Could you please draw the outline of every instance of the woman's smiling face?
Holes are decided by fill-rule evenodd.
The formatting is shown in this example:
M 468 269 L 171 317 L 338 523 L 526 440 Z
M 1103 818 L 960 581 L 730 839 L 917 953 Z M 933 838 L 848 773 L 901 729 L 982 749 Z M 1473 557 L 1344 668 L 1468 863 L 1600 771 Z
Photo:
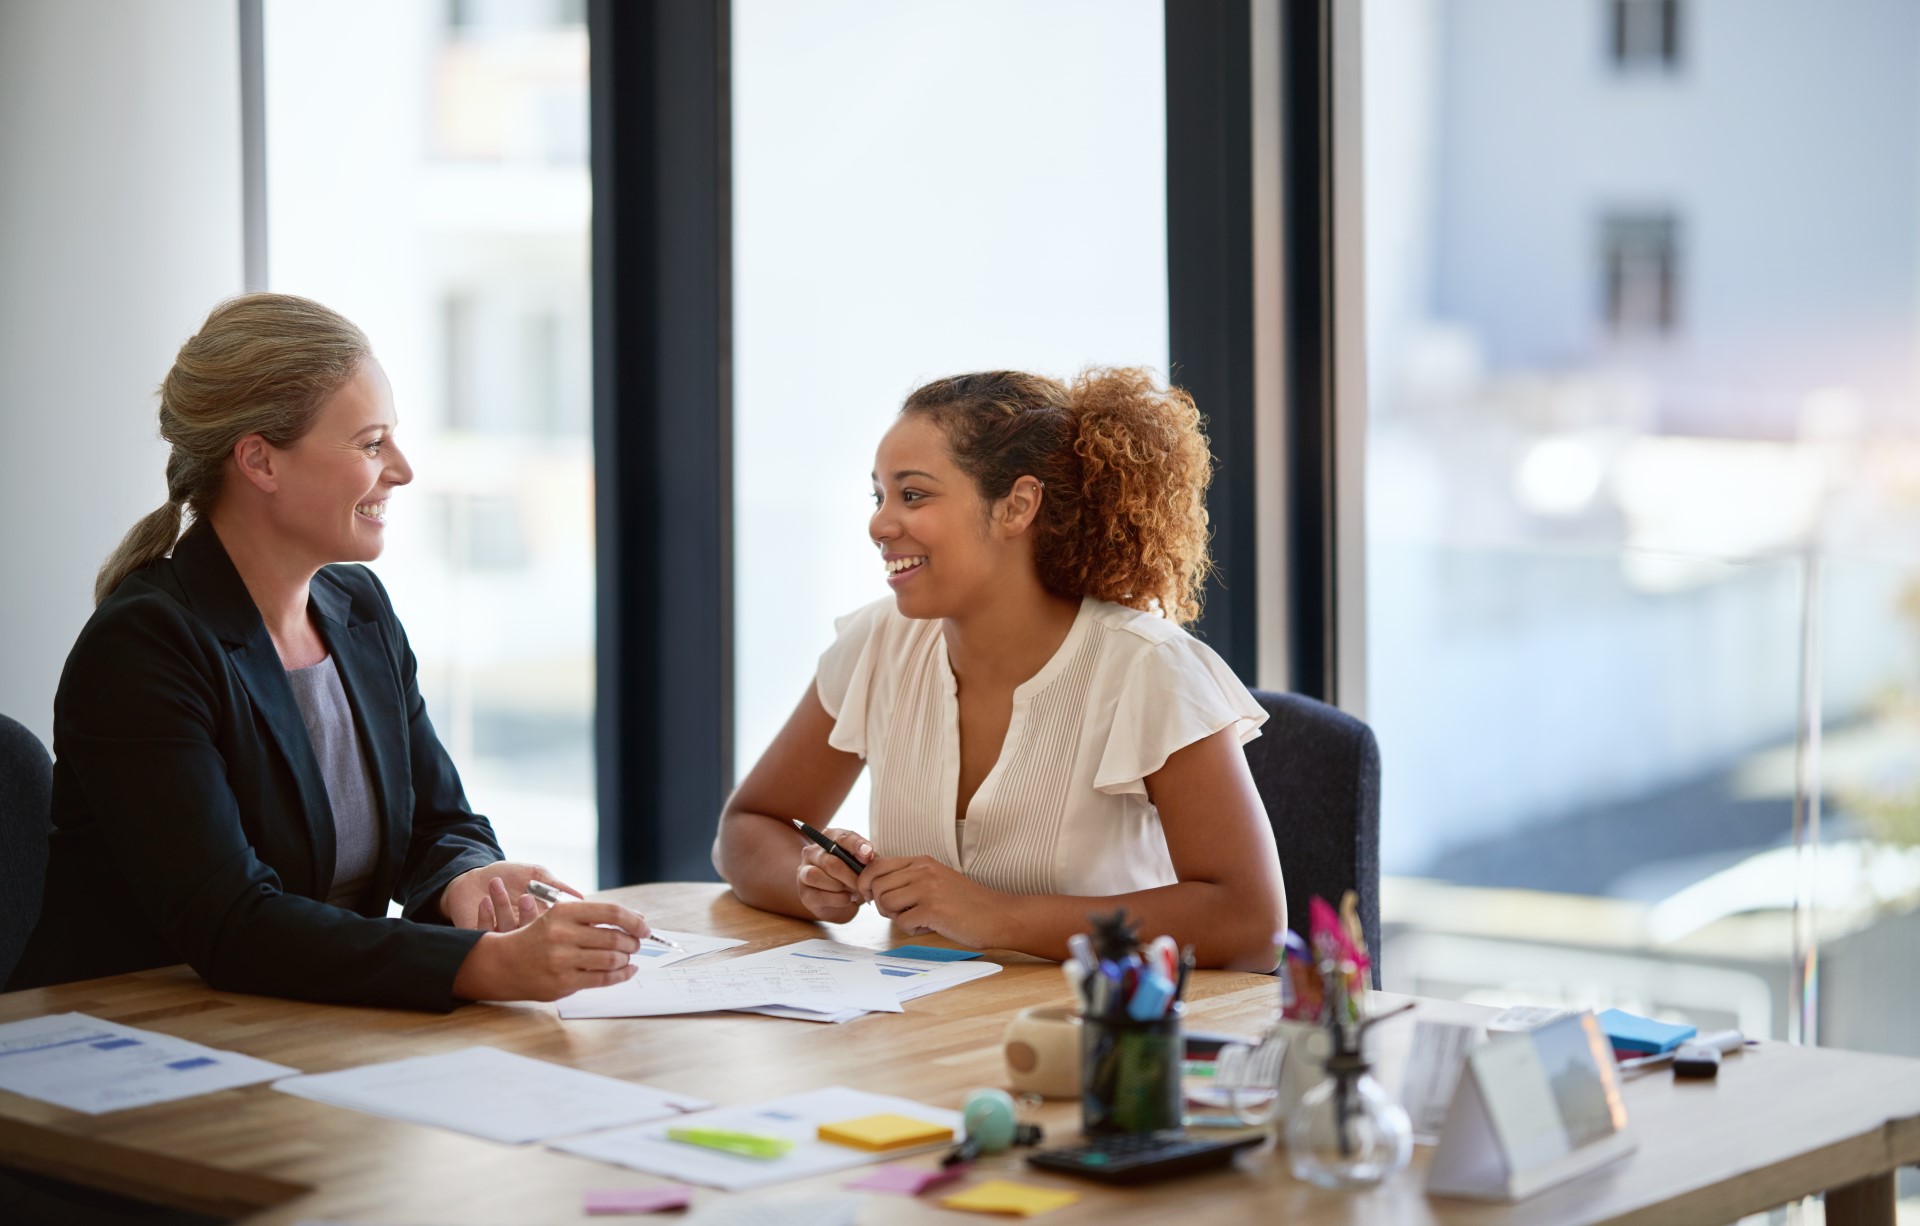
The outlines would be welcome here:
M 355 375 L 323 404 L 311 429 L 291 446 L 276 452 L 279 486 L 273 505 L 279 528 L 300 552 L 310 554 L 316 564 L 371 561 L 381 555 L 389 493 L 412 479 L 412 469 L 391 437 L 396 421 L 390 388 L 380 364 L 368 357 Z
M 916 413 L 899 417 L 879 442 L 872 476 L 875 505 L 868 533 L 880 550 L 900 613 L 911 618 L 950 617 L 992 594 L 999 568 L 1007 563 L 1005 544 L 991 533 L 987 508 L 974 482 L 952 461 L 943 430 L 926 416 Z

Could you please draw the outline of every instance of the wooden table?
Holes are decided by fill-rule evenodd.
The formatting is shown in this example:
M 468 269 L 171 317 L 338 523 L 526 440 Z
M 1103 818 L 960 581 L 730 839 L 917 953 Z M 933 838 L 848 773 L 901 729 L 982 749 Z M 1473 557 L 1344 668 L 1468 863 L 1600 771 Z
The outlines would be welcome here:
M 1080 1191 L 1079 1203 L 1047 1216 L 1047 1222 L 1340 1222 L 1449 1223 L 1722 1222 L 1829 1188 L 1828 1221 L 1893 1222 L 1893 1171 L 1920 1160 L 1920 1061 L 1768 1043 L 1726 1061 L 1717 1082 L 1677 1082 L 1666 1073 L 1631 1078 L 1625 1091 L 1639 1150 L 1620 1162 L 1514 1206 L 1427 1199 L 1420 1190 L 1430 1149 L 1417 1148 L 1412 1168 L 1379 1190 L 1337 1195 L 1295 1181 L 1271 1146 L 1241 1157 L 1239 1168 L 1127 1191 L 1027 1171 L 1013 1154 L 984 1159 L 977 1170 Z M 1004 1084 L 1001 1031 L 1017 1007 L 1065 999 L 1056 965 L 1008 953 L 1000 975 L 909 1003 L 905 1015 L 874 1014 L 838 1027 L 747 1015 L 562 1022 L 548 1006 L 467 1006 L 447 1016 L 311 1005 L 212 991 L 184 966 L 0 996 L 0 1021 L 73 1010 L 318 1072 L 483 1044 L 734 1104 L 836 1083 L 957 1108 L 970 1087 Z M 583 1190 L 665 1182 L 533 1146 L 513 1147 L 375 1117 L 279 1093 L 263 1085 L 92 1118 L 0 1092 L 0 1163 L 149 1199 L 266 1224 L 312 1219 L 475 1224 L 580 1221 Z M 717 885 L 663 884 L 607 892 L 664 927 L 747 938 L 743 953 L 823 934 L 879 949 L 901 939 L 875 916 L 835 930 L 751 911 Z M 1272 1015 L 1274 980 L 1242 973 L 1198 973 L 1190 989 L 1190 1026 L 1253 1033 Z M 929 1201 L 875 1194 L 861 1214 L 863 1223 L 970 1220 Z M 1402 1020 L 1380 1026 L 1380 1073 L 1394 1087 L 1412 1024 Z M 1053 1143 L 1077 1133 L 1077 1107 L 1050 1103 L 1042 1118 Z M 838 1189 L 843 1174 L 744 1194 L 770 1198 Z M 1486 1009 L 1425 1000 L 1413 1016 L 1475 1019 Z M 728 1195 L 701 1189 L 696 1206 Z

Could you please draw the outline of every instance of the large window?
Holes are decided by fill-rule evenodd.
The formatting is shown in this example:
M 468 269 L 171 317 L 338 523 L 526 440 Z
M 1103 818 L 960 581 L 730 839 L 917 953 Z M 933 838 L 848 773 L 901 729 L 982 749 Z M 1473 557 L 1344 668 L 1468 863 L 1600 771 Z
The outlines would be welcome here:
M 428 710 L 461 772 L 474 808 L 490 817 L 510 857 L 544 863 L 581 888 L 593 888 L 596 822 L 592 752 L 594 609 L 588 260 L 587 43 L 582 4 L 550 0 L 470 0 L 449 4 L 269 0 L 265 10 L 269 287 L 325 301 L 365 328 L 395 387 L 400 440 L 416 470 L 415 484 L 394 498 L 387 554 L 376 564 L 417 653 Z
M 1383 747 L 1385 972 L 1391 988 L 1488 1000 L 1611 1005 L 1839 1045 L 1920 1054 L 1914 978 L 1888 973 L 1920 933 L 1920 599 L 1920 416 L 1920 8 L 1875 0 L 1742 6 L 1612 3 L 1598 22 L 1592 0 L 1383 0 L 1368 7 L 1366 92 L 1369 402 L 1368 710 Z M 1622 73 L 1621 61 L 1676 62 L 1684 33 L 1685 73 Z
M 873 450 L 905 395 L 926 379 L 978 368 L 1020 368 L 1063 377 L 1089 364 L 1167 365 L 1164 44 L 1159 0 L 899 5 L 891 0 L 736 0 L 733 11 L 735 308 L 735 657 L 738 771 L 747 771 L 810 684 L 817 655 L 832 641 L 834 618 L 888 593 L 867 530 Z M 865 828 L 864 782 L 838 820 Z

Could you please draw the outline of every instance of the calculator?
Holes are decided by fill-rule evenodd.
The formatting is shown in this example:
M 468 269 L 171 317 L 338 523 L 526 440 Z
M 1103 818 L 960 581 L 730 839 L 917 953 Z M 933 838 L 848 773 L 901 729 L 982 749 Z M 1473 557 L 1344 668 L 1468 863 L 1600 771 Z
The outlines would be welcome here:
M 1036 1152 L 1026 1157 L 1029 1166 L 1112 1184 L 1128 1185 L 1144 1183 L 1230 1165 L 1235 1153 L 1260 1145 L 1266 1138 L 1264 1131 L 1225 1139 L 1198 1139 L 1180 1131 L 1102 1137 L 1080 1146 Z

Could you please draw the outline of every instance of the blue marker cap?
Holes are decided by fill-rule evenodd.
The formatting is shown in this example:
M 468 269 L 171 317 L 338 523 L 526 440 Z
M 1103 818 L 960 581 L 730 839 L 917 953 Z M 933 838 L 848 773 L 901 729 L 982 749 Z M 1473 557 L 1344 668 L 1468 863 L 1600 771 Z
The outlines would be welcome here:
M 1149 1021 L 1163 1016 L 1175 992 L 1175 983 L 1157 970 L 1150 971 L 1142 976 L 1127 1005 L 1127 1015 L 1135 1021 Z

